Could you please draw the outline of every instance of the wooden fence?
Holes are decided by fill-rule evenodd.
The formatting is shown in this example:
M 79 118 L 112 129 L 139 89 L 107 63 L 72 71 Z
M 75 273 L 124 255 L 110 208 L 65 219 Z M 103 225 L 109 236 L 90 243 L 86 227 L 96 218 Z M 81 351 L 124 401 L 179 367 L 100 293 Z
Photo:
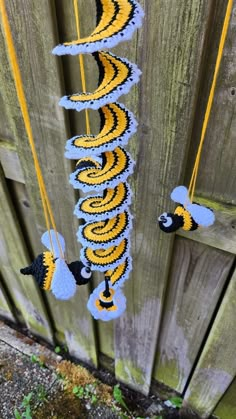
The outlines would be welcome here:
M 136 219 L 132 237 L 132 252 L 134 260 L 134 271 L 124 288 L 128 303 L 127 311 L 119 320 L 108 323 L 93 320 L 85 306 L 91 289 L 80 287 L 75 297 L 69 302 L 58 302 L 51 295 L 40 292 L 31 278 L 20 275 L 18 270 L 29 263 L 42 249 L 40 237 L 45 227 L 33 163 L 10 69 L 3 34 L 0 33 L 0 119 L 1 197 L 0 203 L 1 243 L 0 316 L 26 324 L 32 333 L 52 343 L 54 339 L 67 346 L 70 353 L 79 359 L 97 366 L 104 360 L 113 359 L 116 378 L 147 395 L 152 379 L 160 381 L 181 393 L 187 402 L 205 417 L 214 412 L 224 419 L 236 418 L 236 356 L 236 330 L 235 326 L 236 290 L 235 256 L 236 252 L 236 115 L 235 111 L 236 89 L 236 1 L 232 16 L 203 154 L 197 186 L 199 201 L 215 209 L 217 220 L 212 228 L 184 234 L 167 235 L 160 231 L 157 222 L 158 215 L 165 210 L 173 208 L 169 196 L 171 190 L 178 184 L 188 184 L 199 140 L 202 120 L 211 81 L 227 0 L 141 0 L 146 15 L 143 28 L 137 32 L 131 41 L 113 49 L 115 53 L 137 63 L 142 70 L 141 84 L 122 100 L 136 115 L 139 122 L 138 134 L 130 141 L 129 149 L 136 160 L 135 174 L 130 178 L 134 194 L 132 211 Z M 85 133 L 84 112 L 65 111 L 57 105 L 62 94 L 81 91 L 78 57 L 56 58 L 50 52 L 58 42 L 76 38 L 76 32 L 72 0 L 12 0 L 6 3 L 23 78 L 38 153 L 59 230 L 66 239 L 68 260 L 77 260 L 79 253 L 79 245 L 76 240 L 77 220 L 73 215 L 73 208 L 78 196 L 68 182 L 71 164 L 64 156 L 65 141 L 73 135 Z M 86 35 L 95 25 L 95 0 L 79 0 L 82 34 Z M 92 57 L 85 56 L 88 91 L 95 88 L 97 81 L 97 69 Z M 98 130 L 97 111 L 89 111 L 93 134 Z M 98 276 L 93 279 L 93 287 L 99 280 Z

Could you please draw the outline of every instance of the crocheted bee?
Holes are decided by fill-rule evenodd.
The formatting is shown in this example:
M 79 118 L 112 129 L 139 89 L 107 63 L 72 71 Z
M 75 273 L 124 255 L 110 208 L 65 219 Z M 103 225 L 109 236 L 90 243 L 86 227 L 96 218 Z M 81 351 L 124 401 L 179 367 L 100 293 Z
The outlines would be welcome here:
M 168 233 L 174 232 L 180 228 L 186 231 L 191 231 L 195 230 L 200 226 L 207 227 L 213 224 L 215 220 L 215 216 L 212 210 L 201 205 L 196 203 L 191 203 L 191 202 L 188 196 L 188 189 L 184 186 L 178 186 L 172 191 L 171 195 L 171 199 L 175 202 L 181 204 L 176 207 L 174 214 L 165 212 L 159 216 L 158 220 L 160 229 L 165 232 Z
M 60 300 L 67 300 L 73 297 L 76 291 L 76 285 L 82 285 L 88 283 L 92 275 L 90 268 L 85 266 L 82 262 L 77 261 L 67 264 L 64 259 L 62 259 L 61 254 L 56 237 L 55 233 L 52 229 L 50 232 L 52 243 L 51 244 L 48 232 L 44 233 L 41 238 L 41 241 L 48 250 L 37 256 L 37 257 L 30 266 L 21 269 L 20 272 L 25 275 L 32 275 L 34 276 L 39 287 L 45 290 L 51 290 L 55 297 Z M 65 248 L 65 242 L 63 237 L 57 232 L 57 237 L 60 243 L 61 250 L 64 254 Z
M 95 319 L 99 319 L 105 321 L 118 318 L 126 309 L 126 299 L 123 293 L 121 288 L 112 286 L 108 277 L 105 276 L 105 281 L 99 284 L 97 288 L 95 288 L 93 292 L 90 296 L 87 305 L 87 307 Z

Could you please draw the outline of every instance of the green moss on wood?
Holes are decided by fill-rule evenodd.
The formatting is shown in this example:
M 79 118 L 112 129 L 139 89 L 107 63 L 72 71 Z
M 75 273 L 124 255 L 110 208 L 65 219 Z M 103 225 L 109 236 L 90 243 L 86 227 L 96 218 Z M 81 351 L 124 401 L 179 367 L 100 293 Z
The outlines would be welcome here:
M 166 359 L 165 362 L 163 359 L 162 361 L 158 363 L 158 367 L 155 372 L 154 376 L 156 380 L 163 383 L 171 388 L 176 389 L 178 389 L 180 384 L 180 374 L 177 361 L 174 359 L 169 359 L 171 360 Z
M 145 373 L 140 368 L 133 364 L 131 360 L 124 359 L 119 359 L 115 361 L 115 364 L 116 378 L 121 381 L 124 382 L 130 386 L 136 388 L 142 388 L 142 390 L 148 392 L 149 388 L 149 384 L 145 382 L 145 377 L 146 379 Z

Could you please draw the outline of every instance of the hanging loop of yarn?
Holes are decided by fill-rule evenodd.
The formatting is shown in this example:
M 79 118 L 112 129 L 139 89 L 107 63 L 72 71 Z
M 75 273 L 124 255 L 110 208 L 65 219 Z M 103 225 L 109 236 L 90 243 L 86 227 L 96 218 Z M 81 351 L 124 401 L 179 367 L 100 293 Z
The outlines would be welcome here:
M 202 128 L 199 145 L 195 161 L 191 178 L 188 190 L 189 192 L 189 196 L 192 203 L 193 201 L 195 190 L 197 177 L 200 163 L 201 155 L 206 134 L 208 124 L 213 103 L 215 93 L 216 85 L 223 54 L 224 47 L 226 39 L 229 26 L 230 20 L 233 4 L 233 0 L 229 0 L 227 5 L 225 17 L 224 21 L 221 35 L 219 45 L 213 77 L 205 113 Z
M 2 18 L 2 22 L 6 43 L 8 53 L 11 67 L 16 89 L 18 100 L 20 107 L 29 143 L 31 148 L 40 194 L 42 202 L 45 221 L 49 236 L 51 247 L 53 250 L 53 241 L 51 235 L 50 228 L 50 224 L 55 232 L 56 240 L 58 247 L 60 251 L 60 256 L 63 260 L 64 254 L 61 247 L 60 241 L 58 237 L 56 225 L 55 220 L 52 209 L 46 189 L 36 150 L 29 114 L 27 103 L 24 91 L 22 79 L 14 44 L 8 17 L 4 0 L 0 0 L 0 10 Z

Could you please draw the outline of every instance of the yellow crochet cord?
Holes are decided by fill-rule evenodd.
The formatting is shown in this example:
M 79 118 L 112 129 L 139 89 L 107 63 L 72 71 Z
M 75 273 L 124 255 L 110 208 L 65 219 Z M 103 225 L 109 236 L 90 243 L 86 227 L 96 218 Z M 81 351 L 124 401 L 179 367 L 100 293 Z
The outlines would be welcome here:
M 228 2 L 222 31 L 219 46 L 215 67 L 213 78 L 208 100 L 201 133 L 200 141 L 191 178 L 189 186 L 189 196 L 192 203 L 193 199 L 199 167 L 202 149 L 209 120 L 211 110 L 213 102 L 216 85 L 217 79 L 222 58 L 223 54 L 223 51 L 228 30 L 232 8 L 233 6 L 233 0 L 229 0 Z
M 80 69 L 81 75 L 81 80 L 83 93 L 86 93 L 86 87 L 85 70 L 83 56 L 81 53 L 79 56 Z M 74 0 L 74 12 L 76 24 L 77 34 L 79 40 L 80 38 L 80 33 L 79 14 L 79 9 L 77 0 Z M 86 132 L 88 136 L 91 133 L 90 126 L 89 118 L 88 109 L 85 109 L 86 127 Z
M 53 243 L 52 238 L 50 232 L 50 221 L 55 233 L 57 242 L 60 252 L 60 256 L 64 258 L 63 252 L 58 238 L 56 226 L 52 210 L 47 193 L 41 170 L 35 146 L 32 129 L 30 121 L 28 109 L 23 87 L 22 79 L 12 36 L 8 18 L 5 5 L 4 0 L 0 0 L 0 10 L 2 17 L 2 23 L 6 41 L 6 43 L 14 80 L 19 103 L 21 110 L 25 126 L 33 157 L 35 169 L 37 177 L 43 208 L 46 225 L 49 235 L 51 247 L 53 252 Z

